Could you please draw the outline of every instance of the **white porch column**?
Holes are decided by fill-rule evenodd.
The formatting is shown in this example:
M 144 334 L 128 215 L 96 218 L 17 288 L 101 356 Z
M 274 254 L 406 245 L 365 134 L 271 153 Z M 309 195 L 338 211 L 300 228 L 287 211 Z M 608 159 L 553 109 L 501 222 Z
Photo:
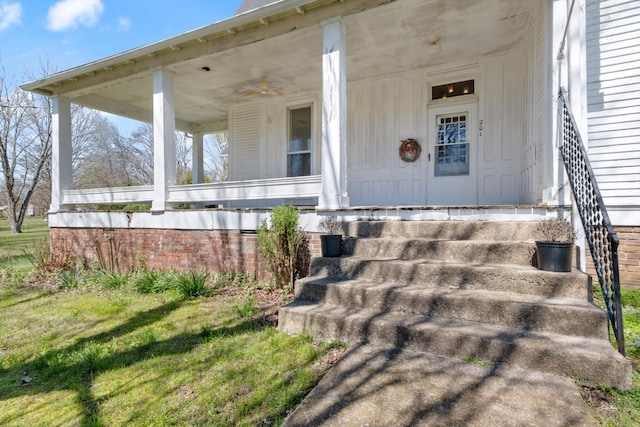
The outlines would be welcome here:
M 564 205 L 571 201 L 567 197 L 569 193 L 563 186 L 565 180 L 563 164 L 559 148 L 560 126 L 558 119 L 558 91 L 561 86 L 567 88 L 567 78 L 566 41 L 564 35 L 567 23 L 569 5 L 567 0 L 554 0 L 550 5 L 551 32 L 550 37 L 551 42 L 550 51 L 552 70 L 550 93 L 552 117 L 552 141 L 545 146 L 543 159 L 545 163 L 544 174 L 545 189 L 543 193 L 543 201 L 551 206 Z
M 175 131 L 175 112 L 173 82 L 173 74 L 165 68 L 158 68 L 153 71 L 153 122 L 154 144 L 154 198 L 151 209 L 153 211 L 163 211 L 169 208 L 168 203 L 168 186 L 176 184 L 176 164 Z
M 346 54 L 344 29 L 340 16 L 323 22 L 323 74 L 322 97 L 322 164 L 321 168 L 322 180 L 322 192 L 317 209 L 324 210 L 331 210 L 349 207 L 349 200 L 347 190 L 347 176 L 346 121 Z
M 204 174 L 203 170 L 204 166 L 203 155 L 203 134 L 199 133 L 194 133 L 192 137 L 192 184 L 199 184 L 204 182 Z
M 64 210 L 63 201 L 63 191 L 71 189 L 73 184 L 72 171 L 72 152 L 71 129 L 71 112 L 70 103 L 67 99 L 57 96 L 52 98 L 52 140 L 51 201 L 49 212 L 54 213 Z

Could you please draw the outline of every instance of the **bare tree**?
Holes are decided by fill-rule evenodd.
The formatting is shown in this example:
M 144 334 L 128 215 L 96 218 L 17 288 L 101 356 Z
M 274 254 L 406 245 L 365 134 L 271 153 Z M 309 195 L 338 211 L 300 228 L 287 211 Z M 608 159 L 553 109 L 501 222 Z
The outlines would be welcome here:
M 118 187 L 141 184 L 132 166 L 136 162 L 127 140 L 120 135 L 118 129 L 105 118 L 99 115 L 93 117 L 96 121 L 95 132 L 91 143 L 87 143 L 87 150 L 85 155 L 79 158 L 77 167 L 75 169 L 75 187 L 82 188 Z
M 32 199 L 40 212 L 44 213 L 50 202 L 51 168 L 50 160 L 52 145 L 52 118 L 51 114 L 52 102 L 50 98 L 32 94 L 17 88 L 7 80 L 0 61 L 0 171 L 2 175 L 1 183 L 5 194 L 11 233 L 20 233 L 24 219 Z M 110 122 L 97 111 L 78 105 L 72 105 L 72 135 L 73 171 L 82 171 L 82 165 L 91 159 L 97 147 L 102 146 L 117 130 Z M 56 70 L 47 60 L 41 61 L 39 73 L 43 75 L 52 74 Z M 35 80 L 37 76 L 27 69 L 24 79 Z
M 205 154 L 205 165 L 206 173 L 212 182 L 217 182 L 226 181 L 228 177 L 228 132 L 220 132 L 208 136 L 205 140 L 205 144 L 204 148 Z
M 191 156 L 193 144 L 193 138 L 184 132 L 176 132 L 175 136 L 176 146 L 176 151 L 177 169 L 176 171 L 178 184 L 192 184 L 192 158 Z
M 50 110 L 51 106 L 51 100 L 45 97 L 32 95 L 19 89 L 13 90 L 5 77 L 4 68 L 0 66 L 0 165 L 7 202 L 7 212 L 10 224 L 10 233 L 16 234 L 21 232 L 22 224 L 27 213 L 30 200 L 44 172 L 49 166 L 51 150 L 51 138 L 52 126 Z
M 129 139 L 129 143 L 132 154 L 132 167 L 136 172 L 142 183 L 149 184 L 153 184 L 153 165 L 154 161 L 153 154 L 153 128 L 151 124 L 144 123 L 132 132 Z
M 140 126 L 132 132 L 129 142 L 130 143 L 132 158 L 136 163 L 135 167 L 139 174 L 145 177 L 145 183 L 153 183 L 153 125 L 145 123 Z M 184 132 L 177 131 L 175 134 L 176 152 L 176 159 L 177 163 L 176 167 L 177 181 L 181 184 L 191 183 L 191 174 L 192 170 L 191 166 L 192 138 Z

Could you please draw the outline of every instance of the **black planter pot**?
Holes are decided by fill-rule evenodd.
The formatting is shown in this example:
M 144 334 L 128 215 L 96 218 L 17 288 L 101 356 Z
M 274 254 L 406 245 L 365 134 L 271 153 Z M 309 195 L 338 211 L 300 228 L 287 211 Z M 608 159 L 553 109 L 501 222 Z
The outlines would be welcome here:
M 547 271 L 564 272 L 570 272 L 572 269 L 572 255 L 574 244 L 565 242 L 556 242 L 536 241 L 536 248 L 538 267 L 539 269 Z
M 322 234 L 320 236 L 321 248 L 321 252 L 323 257 L 341 257 L 341 247 L 342 235 L 332 235 Z

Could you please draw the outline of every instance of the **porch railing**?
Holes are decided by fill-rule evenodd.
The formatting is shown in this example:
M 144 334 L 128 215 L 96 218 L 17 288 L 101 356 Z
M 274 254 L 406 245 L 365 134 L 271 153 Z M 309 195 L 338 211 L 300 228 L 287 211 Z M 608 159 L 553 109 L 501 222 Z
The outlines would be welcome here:
M 558 102 L 561 137 L 561 152 L 572 190 L 576 206 L 581 219 L 602 292 L 611 327 L 615 336 L 619 352 L 624 355 L 625 351 L 618 260 L 618 251 L 619 239 L 614 230 L 608 215 L 584 146 L 564 92 L 560 89 Z
M 152 185 L 146 185 L 142 186 L 137 186 L 110 188 L 79 189 L 63 191 L 63 205 L 69 205 L 107 204 L 145 203 L 153 201 L 154 190 Z
M 252 201 L 282 199 L 307 199 L 319 197 L 322 191 L 321 175 L 286 178 L 276 178 L 257 180 L 237 181 L 213 183 L 170 186 L 168 202 L 176 204 L 185 203 L 208 202 L 218 204 L 235 201 Z M 63 194 L 63 205 L 69 205 L 148 203 L 153 202 L 154 190 L 153 185 L 126 187 L 65 190 Z

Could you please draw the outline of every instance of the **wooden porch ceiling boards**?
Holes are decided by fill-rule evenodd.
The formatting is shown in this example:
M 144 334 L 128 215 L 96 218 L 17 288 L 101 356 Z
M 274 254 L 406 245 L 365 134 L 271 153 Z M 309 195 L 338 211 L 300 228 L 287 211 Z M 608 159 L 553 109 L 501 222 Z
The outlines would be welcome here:
M 288 95 L 319 93 L 322 82 L 322 21 L 337 16 L 343 17 L 346 30 L 347 46 L 347 72 L 349 82 L 418 69 L 438 67 L 508 51 L 521 44 L 527 33 L 529 12 L 538 2 L 531 0 L 484 0 L 471 2 L 462 0 L 283 0 L 212 25 L 26 84 L 22 88 L 47 95 L 64 95 L 72 102 L 115 114 L 147 122 L 152 118 L 152 69 L 166 67 L 175 73 L 175 93 L 177 128 L 189 132 L 214 132 L 226 128 L 228 106 L 249 100 L 241 89 L 256 83 L 262 78 Z M 429 39 L 435 35 L 440 38 L 442 53 L 430 56 L 425 52 Z
M 63 94 L 69 97 L 73 97 L 103 86 L 107 83 L 112 84 L 121 80 L 127 80 L 134 76 L 161 66 L 168 66 L 243 46 L 313 25 L 337 15 L 345 16 L 397 0 L 351 0 L 344 2 L 337 0 L 306 1 L 304 14 L 299 14 L 294 6 L 289 10 L 272 15 L 256 15 L 255 19 L 234 26 L 234 17 L 227 20 L 228 25 L 212 29 L 210 33 L 201 34 L 199 29 L 158 43 L 158 48 L 154 50 L 154 45 L 133 50 L 37 81 L 23 85 L 23 88 L 48 96 Z M 260 19 L 267 20 L 268 25 L 261 24 Z M 175 43 L 169 42 L 175 39 Z

